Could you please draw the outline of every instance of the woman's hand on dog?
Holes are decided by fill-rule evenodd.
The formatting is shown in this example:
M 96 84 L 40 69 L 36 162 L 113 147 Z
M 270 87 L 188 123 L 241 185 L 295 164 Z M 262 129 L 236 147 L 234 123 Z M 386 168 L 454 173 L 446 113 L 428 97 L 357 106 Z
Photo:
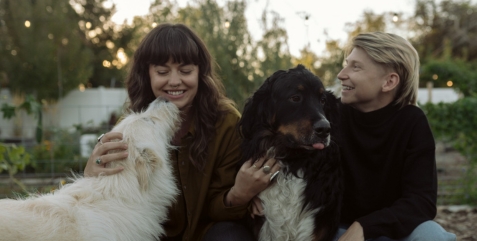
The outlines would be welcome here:
M 261 199 L 257 196 L 255 196 L 252 200 L 251 206 L 249 212 L 250 210 L 250 215 L 253 220 L 256 216 L 264 216 L 263 213 L 263 207 Z
M 123 169 L 123 167 L 118 167 L 114 168 L 106 167 L 106 164 L 110 162 L 124 159 L 128 157 L 127 148 L 127 144 L 119 141 L 123 138 L 122 133 L 116 132 L 109 132 L 104 134 L 100 140 L 96 145 L 91 155 L 86 164 L 84 171 L 84 177 L 96 177 L 100 175 L 112 175 L 121 172 Z M 108 153 L 113 150 L 116 151 L 113 153 Z M 97 160 L 100 160 L 100 164 L 97 163 Z
M 272 158 L 270 159 L 262 158 L 253 163 L 252 164 L 252 160 L 246 161 L 242 166 L 238 172 L 235 180 L 235 184 L 226 196 L 225 205 L 230 206 L 244 205 L 248 203 L 257 195 L 268 187 L 271 182 L 271 176 L 275 173 L 280 170 L 281 166 L 280 166 L 279 162 Z M 269 166 L 270 170 L 266 173 L 262 167 Z

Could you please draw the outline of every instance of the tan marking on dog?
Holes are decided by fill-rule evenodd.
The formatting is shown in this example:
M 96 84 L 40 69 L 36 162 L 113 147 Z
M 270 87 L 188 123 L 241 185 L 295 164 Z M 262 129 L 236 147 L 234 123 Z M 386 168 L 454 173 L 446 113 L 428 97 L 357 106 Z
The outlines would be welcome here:
M 298 90 L 305 90 L 305 87 L 304 86 L 300 84 L 300 85 L 297 86 Z
M 154 172 L 155 168 L 162 168 L 162 163 L 152 150 L 148 149 L 144 149 L 140 154 L 137 160 L 136 161 L 136 169 L 138 173 L 138 182 L 140 186 L 142 191 L 146 191 L 148 187 L 149 177 L 153 172 Z
M 305 120 L 300 120 L 290 124 L 284 125 L 279 126 L 277 131 L 285 135 L 292 135 L 295 139 L 296 140 L 300 140 L 302 136 L 306 136 L 307 132 L 306 130 L 311 128 L 311 121 L 309 120 L 303 119 Z

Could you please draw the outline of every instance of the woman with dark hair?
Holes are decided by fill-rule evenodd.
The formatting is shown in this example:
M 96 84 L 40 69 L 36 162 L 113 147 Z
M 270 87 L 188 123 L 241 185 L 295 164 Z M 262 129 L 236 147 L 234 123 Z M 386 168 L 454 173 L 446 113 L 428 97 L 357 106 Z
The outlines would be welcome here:
M 279 165 L 273 160 L 261 160 L 253 165 L 249 162 L 245 163 L 237 174 L 236 168 L 241 156 L 241 140 L 236 127 L 241 115 L 234 106 L 232 101 L 226 97 L 223 84 L 214 71 L 215 63 L 202 40 L 190 29 L 182 24 L 169 24 L 165 23 L 156 27 L 146 35 L 135 52 L 131 68 L 126 83 L 129 99 L 129 109 L 136 112 L 147 108 L 149 104 L 158 97 L 163 97 L 177 105 L 181 112 L 182 122 L 171 143 L 179 148 L 170 154 L 176 180 L 179 185 L 180 194 L 171 208 L 168 216 L 169 220 L 164 226 L 167 236 L 160 240 L 253 240 L 250 232 L 236 221 L 244 217 L 249 203 L 255 195 L 266 188 L 270 182 L 270 174 L 279 170 Z M 97 144 L 85 167 L 85 176 L 112 175 L 123 170 L 119 168 L 109 168 L 104 165 L 109 162 L 124 159 L 127 155 L 127 145 L 111 140 L 122 139 L 122 134 L 110 132 L 98 138 L 104 144 Z M 272 167 L 266 173 L 258 167 L 260 165 Z M 109 154 L 113 149 L 117 152 Z

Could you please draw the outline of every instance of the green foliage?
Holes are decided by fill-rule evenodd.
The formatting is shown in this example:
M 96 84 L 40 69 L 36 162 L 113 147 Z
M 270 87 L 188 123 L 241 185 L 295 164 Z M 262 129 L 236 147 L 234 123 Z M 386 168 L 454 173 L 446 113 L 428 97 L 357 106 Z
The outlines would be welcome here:
M 81 134 L 78 130 L 73 132 L 63 129 L 50 129 L 45 132 L 45 140 L 37 145 L 34 146 L 32 150 L 28 150 L 31 154 L 32 158 L 31 166 L 36 173 L 69 173 L 70 171 L 81 172 L 86 160 L 80 156 L 80 144 L 79 142 Z
M 113 14 L 116 10 L 114 5 L 110 8 L 104 7 L 107 0 L 71 0 L 70 3 L 76 10 L 78 22 L 78 32 L 83 42 L 84 46 L 88 48 L 92 53 L 92 57 L 89 62 L 92 68 L 92 74 L 86 78 L 88 87 L 108 86 L 115 87 L 122 87 L 122 83 L 126 75 L 126 67 L 125 69 L 126 59 L 122 58 L 122 53 L 131 53 L 131 47 L 129 43 L 133 37 L 137 28 L 126 24 L 121 25 L 121 29 L 119 32 L 111 19 Z
M 454 59 L 458 58 L 469 62 L 477 60 L 477 45 L 473 44 L 477 42 L 477 24 L 474 23 L 477 16 L 477 4 L 463 0 L 452 1 L 416 0 L 415 14 L 412 18 L 412 29 L 415 33 L 413 43 L 422 59 L 427 59 L 445 57 L 445 55 L 452 56 Z M 450 48 L 445 47 L 448 43 Z
M 77 88 L 79 84 L 84 82 L 91 74 L 91 67 L 89 63 L 92 53 L 82 44 L 78 29 L 78 19 L 68 0 L 17 1 L 13 0 L 2 0 L 0 4 L 0 56 L 0 72 L 4 72 L 4 84 L 15 94 L 33 94 L 39 99 L 54 100 L 62 96 L 72 89 Z
M 4 102 L 1 108 L 1 112 L 3 113 L 3 118 L 6 119 L 10 119 L 14 117 L 16 113 L 16 107 L 14 106 L 12 106 Z
M 322 79 L 326 87 L 330 87 L 335 85 L 336 83 L 338 73 L 340 72 L 343 66 L 344 60 L 344 56 L 343 49 L 339 46 L 339 42 L 335 40 L 327 40 L 326 45 L 326 49 L 327 55 L 319 58 L 319 66 L 314 68 L 314 73 Z
M 474 124 L 477 123 L 477 98 L 473 97 L 467 97 L 459 100 L 453 103 L 426 104 L 422 106 L 429 120 L 430 125 L 434 134 L 437 139 L 443 140 L 449 143 L 458 151 L 469 160 L 470 163 L 462 180 L 461 185 L 463 189 L 460 199 L 467 203 L 475 203 L 477 200 L 477 181 L 476 177 L 477 171 L 476 167 L 477 163 L 477 131 Z
M 3 118 L 5 119 L 9 119 L 13 118 L 18 110 L 23 110 L 27 112 L 29 114 L 33 114 L 37 120 L 36 135 L 36 139 L 37 143 L 40 143 L 42 139 L 43 132 L 42 121 L 42 104 L 36 100 L 33 96 L 29 95 L 25 97 L 25 101 L 17 107 L 9 105 L 10 104 L 5 103 L 3 104 L 1 109 L 0 110 L 3 114 Z
M 421 79 L 433 82 L 435 87 L 446 87 L 448 81 L 453 81 L 453 87 L 457 89 L 461 93 L 465 96 L 475 96 L 477 93 L 477 73 L 475 70 L 475 66 L 466 62 L 461 60 L 448 59 L 440 60 L 434 59 L 428 61 L 422 65 Z M 427 81 L 421 81 L 421 83 L 425 83 Z
M 255 66 L 260 70 L 264 77 L 261 81 L 256 83 L 257 88 L 265 79 L 276 71 L 282 69 L 288 69 L 293 67 L 292 58 L 288 50 L 288 36 L 286 30 L 282 26 L 284 19 L 274 12 L 271 12 L 271 21 L 268 17 L 268 13 L 265 8 L 262 14 L 261 23 L 264 33 L 262 39 L 257 42 L 257 49 L 258 53 L 263 55 L 258 58 L 260 64 Z
M 11 144 L 0 143 L 0 173 L 7 170 L 10 180 L 19 186 L 22 190 L 26 190 L 26 187 L 18 180 L 14 176 L 17 172 L 22 170 L 29 164 L 30 160 L 30 155 L 26 152 L 23 146 L 16 147 L 18 146 Z
M 376 14 L 372 11 L 366 10 L 365 11 L 362 16 L 362 18 L 354 23 L 348 23 L 347 25 L 349 37 L 350 39 L 360 33 L 367 32 L 381 31 L 384 32 L 386 28 L 386 19 L 385 14 Z

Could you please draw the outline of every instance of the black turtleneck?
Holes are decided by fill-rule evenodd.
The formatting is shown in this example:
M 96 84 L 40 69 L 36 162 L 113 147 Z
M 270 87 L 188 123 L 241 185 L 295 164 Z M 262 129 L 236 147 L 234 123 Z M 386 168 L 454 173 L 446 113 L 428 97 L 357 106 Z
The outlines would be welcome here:
M 395 239 L 403 238 L 408 235 L 422 222 L 434 219 L 436 214 L 437 180 L 435 160 L 435 142 L 425 114 L 421 109 L 415 106 L 409 105 L 400 109 L 397 105 L 391 104 L 381 109 L 366 113 L 361 112 L 347 105 L 342 105 L 342 151 L 345 188 L 341 218 L 342 223 L 350 223 L 357 221 L 362 225 L 366 239 L 384 236 Z

